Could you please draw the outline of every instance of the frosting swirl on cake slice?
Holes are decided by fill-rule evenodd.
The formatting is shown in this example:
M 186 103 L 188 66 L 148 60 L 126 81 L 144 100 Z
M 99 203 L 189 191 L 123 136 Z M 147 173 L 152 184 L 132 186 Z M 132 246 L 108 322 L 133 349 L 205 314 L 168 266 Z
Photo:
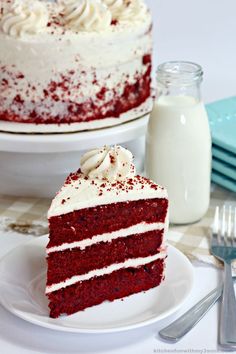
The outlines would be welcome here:
M 118 180 L 122 180 L 131 177 L 135 176 L 135 168 L 132 162 L 133 160 L 133 156 L 131 152 L 124 148 L 120 146 L 108 147 L 110 146 L 104 146 L 103 148 L 97 149 L 92 150 L 84 154 L 81 159 L 81 171 L 90 178 L 106 179 L 110 181 Z

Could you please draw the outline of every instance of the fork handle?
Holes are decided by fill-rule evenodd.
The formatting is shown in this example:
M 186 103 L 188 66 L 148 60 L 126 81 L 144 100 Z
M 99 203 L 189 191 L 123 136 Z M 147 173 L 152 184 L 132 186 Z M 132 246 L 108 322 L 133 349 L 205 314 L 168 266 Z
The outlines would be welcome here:
M 224 282 L 223 295 L 221 312 L 220 329 L 220 336 L 219 340 L 221 345 L 226 345 L 230 343 L 236 343 L 236 301 L 233 281 L 231 269 L 231 262 L 224 262 Z
M 159 332 L 159 336 L 166 341 L 171 342 L 177 342 L 193 328 L 201 319 L 221 296 L 223 288 L 220 286 L 213 290 L 185 313 L 180 317 Z

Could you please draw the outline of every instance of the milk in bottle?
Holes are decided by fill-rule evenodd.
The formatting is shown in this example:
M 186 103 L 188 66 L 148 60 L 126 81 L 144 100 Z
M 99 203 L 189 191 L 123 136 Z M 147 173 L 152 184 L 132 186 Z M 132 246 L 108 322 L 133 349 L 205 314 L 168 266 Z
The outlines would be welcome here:
M 158 67 L 157 76 L 157 96 L 149 122 L 146 141 L 146 173 L 148 177 L 167 188 L 170 202 L 170 222 L 178 224 L 195 222 L 201 218 L 206 212 L 209 206 L 210 186 L 211 162 L 211 140 L 207 114 L 203 103 L 200 96 L 200 84 L 202 80 L 202 70 L 200 66 L 194 63 L 182 62 L 171 62 L 162 64 Z

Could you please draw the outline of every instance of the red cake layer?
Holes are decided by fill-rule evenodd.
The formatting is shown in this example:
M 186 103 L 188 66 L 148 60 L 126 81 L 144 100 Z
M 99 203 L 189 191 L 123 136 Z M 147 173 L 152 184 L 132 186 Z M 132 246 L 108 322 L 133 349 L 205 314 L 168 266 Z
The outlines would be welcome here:
M 143 57 L 143 63 L 146 67 L 146 71 L 143 75 L 134 78 L 135 82 L 132 84 L 127 83 L 121 95 L 119 92 L 119 86 L 117 90 L 113 89 L 112 90 L 107 87 L 102 87 L 95 100 L 90 99 L 82 103 L 77 103 L 67 99 L 71 92 L 79 91 L 83 82 L 78 82 L 76 87 L 72 87 L 70 76 L 73 76 L 73 72 L 68 73 L 68 76 L 62 75 L 60 82 L 51 81 L 49 85 L 43 90 L 43 97 L 39 98 L 37 102 L 34 100 L 30 101 L 31 92 L 34 88 L 29 85 L 27 90 L 22 97 L 20 93 L 16 94 L 8 110 L 1 111 L 1 106 L 8 97 L 0 97 L 0 120 L 14 122 L 42 124 L 51 124 L 88 122 L 112 117 L 117 118 L 122 114 L 141 105 L 151 96 L 151 55 L 148 54 Z M 49 108 L 53 111 L 53 106 L 58 104 L 60 103 L 62 112 L 69 112 L 54 116 L 48 112 Z M 7 79 L 0 81 L 0 92 L 10 88 Z M 17 83 L 20 80 L 27 80 L 22 73 L 18 73 L 18 77 L 12 90 L 16 91 Z M 113 98 L 107 103 L 104 98 L 107 93 Z M 97 84 L 95 78 L 93 84 Z M 26 101 L 24 97 L 30 97 Z M 1 69 L 4 73 L 5 67 Z M 30 111 L 29 112 L 29 107 L 33 107 Z M 14 110 L 14 105 L 17 109 Z M 28 112 L 27 115 L 23 112 Z M 51 102 L 51 105 L 47 102 Z
M 140 234 L 136 234 L 123 238 L 114 239 L 112 242 L 101 242 L 85 248 L 83 251 L 78 248 L 70 250 L 55 252 L 49 254 L 47 260 L 48 264 L 47 285 L 51 285 L 65 280 L 75 275 L 85 274 L 92 270 L 103 268 L 115 263 L 121 263 L 128 259 L 143 257 L 145 257 L 156 254 L 158 249 L 161 247 L 163 236 L 163 229 L 148 232 Z
M 84 239 L 91 238 L 95 235 L 106 233 L 119 230 L 123 228 L 127 228 L 133 225 L 143 222 L 149 223 L 160 222 L 164 222 L 166 216 L 168 204 L 167 199 L 161 198 L 154 199 L 151 199 L 116 203 L 83 209 L 59 216 L 49 218 L 50 239 L 48 247 L 58 246 L 66 242 L 71 243 L 69 242 L 79 241 Z
M 106 300 L 112 301 L 129 295 L 150 289 L 160 284 L 162 277 L 164 266 L 164 260 L 157 260 L 144 266 L 137 268 L 129 268 L 116 271 L 108 275 L 93 278 L 89 280 L 81 282 L 48 294 L 49 301 L 50 315 L 51 317 L 56 318 L 63 314 L 72 314 L 78 311 L 84 310 L 85 308 L 100 304 L 101 303 Z

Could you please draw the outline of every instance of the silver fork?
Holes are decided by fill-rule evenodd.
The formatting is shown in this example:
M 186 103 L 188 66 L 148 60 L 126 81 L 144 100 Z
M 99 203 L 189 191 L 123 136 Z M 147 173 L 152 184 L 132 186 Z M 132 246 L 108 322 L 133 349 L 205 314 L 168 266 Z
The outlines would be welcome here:
M 222 261 L 224 262 L 224 283 L 222 303 L 220 325 L 219 340 L 220 345 L 227 347 L 236 343 L 236 301 L 232 276 L 231 271 L 231 264 L 232 260 L 236 259 L 236 245 L 235 241 L 236 235 L 236 208 L 232 211 L 233 208 L 230 205 L 227 209 L 224 205 L 220 213 L 219 207 L 216 208 L 211 241 L 211 250 L 212 254 Z

